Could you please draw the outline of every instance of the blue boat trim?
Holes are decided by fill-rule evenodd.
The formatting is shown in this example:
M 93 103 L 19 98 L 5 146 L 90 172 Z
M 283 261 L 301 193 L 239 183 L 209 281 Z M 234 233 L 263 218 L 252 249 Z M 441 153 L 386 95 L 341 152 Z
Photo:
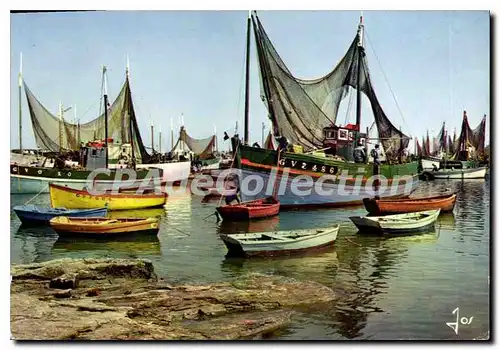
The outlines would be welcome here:
M 75 217 L 105 217 L 107 214 L 107 207 L 95 209 L 75 209 L 69 210 L 65 208 L 49 208 L 32 205 L 19 205 L 12 208 L 24 226 L 25 225 L 47 225 L 52 218 L 60 216 Z

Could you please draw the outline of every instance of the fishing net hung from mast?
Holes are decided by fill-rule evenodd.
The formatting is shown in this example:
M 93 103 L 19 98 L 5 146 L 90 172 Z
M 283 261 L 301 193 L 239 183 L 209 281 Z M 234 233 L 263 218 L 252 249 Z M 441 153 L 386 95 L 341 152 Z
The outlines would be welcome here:
M 381 142 L 386 154 L 391 157 L 395 157 L 409 144 L 410 138 L 393 125 L 383 110 L 378 100 L 371 81 L 367 60 L 363 47 L 359 43 L 359 31 L 353 40 L 346 53 L 332 71 L 320 78 L 308 80 L 294 77 L 285 64 L 271 42 L 258 17 L 254 11 L 252 18 L 258 58 L 261 87 L 261 97 L 268 109 L 275 135 L 284 136 L 292 143 L 301 145 L 306 149 L 321 148 L 324 140 L 323 128 L 336 123 L 340 104 L 343 99 L 348 96 L 349 87 L 355 89 L 359 86 L 360 91 L 366 95 L 370 103 Z M 357 75 L 358 61 L 360 65 L 359 84 Z
M 48 150 L 55 152 L 64 151 L 72 151 L 79 150 L 81 142 L 85 143 L 90 141 L 101 140 L 105 139 L 105 117 L 104 112 L 98 117 L 86 123 L 72 123 L 58 116 L 53 115 L 36 97 L 29 88 L 24 80 L 23 84 L 27 100 L 34 134 L 36 143 L 39 148 Z M 112 104 L 108 105 L 108 137 L 120 144 L 130 143 L 132 135 L 136 159 L 145 163 L 149 161 L 150 156 L 145 149 L 139 130 L 132 99 L 130 84 L 127 76 L 126 79 L 117 97 Z M 62 124 L 62 131 L 60 134 L 60 128 Z M 61 134 L 62 140 L 59 139 Z

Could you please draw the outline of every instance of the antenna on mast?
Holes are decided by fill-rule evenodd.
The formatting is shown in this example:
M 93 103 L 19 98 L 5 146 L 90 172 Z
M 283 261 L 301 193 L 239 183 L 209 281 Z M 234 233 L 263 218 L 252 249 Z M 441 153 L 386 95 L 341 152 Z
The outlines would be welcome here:
M 361 11 L 358 27 L 358 34 L 359 38 L 358 45 L 359 46 L 363 47 L 364 31 L 363 16 L 363 11 Z

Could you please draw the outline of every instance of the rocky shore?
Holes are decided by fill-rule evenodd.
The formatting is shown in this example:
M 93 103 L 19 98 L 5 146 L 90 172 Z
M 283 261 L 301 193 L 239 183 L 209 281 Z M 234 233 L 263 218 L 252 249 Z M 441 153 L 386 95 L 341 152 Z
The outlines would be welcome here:
M 62 259 L 41 263 L 11 266 L 11 336 L 17 340 L 61 340 L 65 339 L 112 340 L 211 340 L 256 339 L 273 336 L 288 325 L 297 309 L 305 306 L 320 307 L 335 300 L 335 294 L 330 288 L 314 282 L 303 282 L 276 276 L 248 275 L 229 282 L 199 285 L 173 285 L 155 275 L 152 263 L 146 260 L 102 259 Z

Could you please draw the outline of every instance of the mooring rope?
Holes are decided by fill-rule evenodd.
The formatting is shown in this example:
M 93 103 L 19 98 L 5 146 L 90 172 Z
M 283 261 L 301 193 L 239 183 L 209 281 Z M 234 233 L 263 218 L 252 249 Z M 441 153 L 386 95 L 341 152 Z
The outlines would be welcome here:
M 26 205 L 41 194 L 48 186 L 49 185 L 45 186 L 36 194 L 36 195 L 31 198 L 26 202 L 23 204 Z

